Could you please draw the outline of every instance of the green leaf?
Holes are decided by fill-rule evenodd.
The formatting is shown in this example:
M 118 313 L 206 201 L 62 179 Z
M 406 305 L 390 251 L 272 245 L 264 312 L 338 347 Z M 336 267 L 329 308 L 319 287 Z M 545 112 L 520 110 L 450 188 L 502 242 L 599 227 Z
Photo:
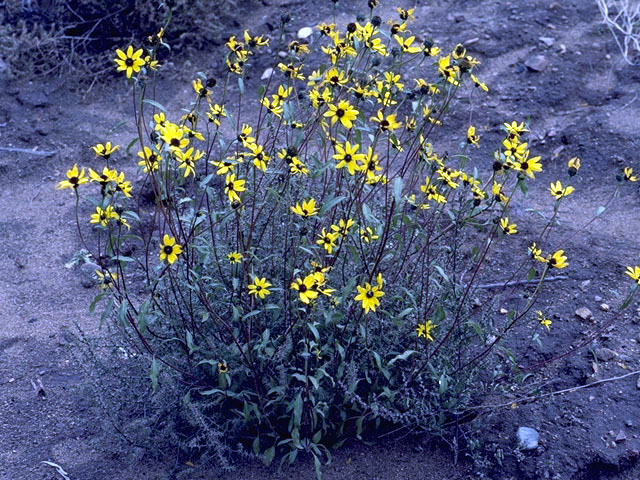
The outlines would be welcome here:
M 398 355 L 397 355 L 390 361 L 388 363 L 389 366 L 393 365 L 396 361 L 401 360 L 407 360 L 411 355 L 415 353 L 419 353 L 418 351 L 412 350 L 408 350 L 403 353 Z
M 163 112 L 167 113 L 167 111 L 165 107 L 159 103 L 151 99 L 144 99 L 143 102 L 144 103 L 151 105 L 156 108 L 162 111 Z
M 275 446 L 271 447 L 265 451 L 263 459 L 266 466 L 270 466 L 275 456 Z
M 323 477 L 322 472 L 321 463 L 319 458 L 317 455 L 313 454 L 314 460 L 314 465 L 315 469 L 316 477 L 317 480 L 322 480 Z
M 439 379 L 439 391 L 440 395 L 444 394 L 447 391 L 448 387 L 448 378 L 445 372 L 443 372 Z
M 112 310 L 114 303 L 114 298 L 110 297 L 108 302 L 101 316 L 99 329 L 100 328 L 101 328 L 103 323 L 110 314 Z
M 128 154 L 130 153 L 130 149 L 140 140 L 138 138 L 134 138 L 127 146 L 125 150 L 126 154 Z
M 266 86 L 263 84 L 259 86 L 258 91 L 258 98 L 262 99 L 265 91 L 266 91 Z
M 260 438 L 258 434 L 252 443 L 252 449 L 253 451 L 256 455 L 259 454 L 260 450 Z
M 394 179 L 393 186 L 393 192 L 395 200 L 397 204 L 400 204 L 402 199 L 402 192 L 404 185 L 403 179 L 399 176 Z
M 302 398 L 300 392 L 296 397 L 293 407 L 293 415 L 294 425 L 299 426 L 301 422 L 301 420 L 303 404 Z
M 152 389 L 154 393 L 156 393 L 158 388 L 159 367 L 155 357 L 154 357 L 152 361 L 150 372 L 150 377 L 152 384 Z
M 337 197 L 330 196 L 323 204 L 319 212 L 319 215 L 322 216 L 326 215 L 331 209 L 346 199 L 347 197 L 343 196 Z
M 89 313 L 92 314 L 94 313 L 95 308 L 97 304 L 98 303 L 103 299 L 106 294 L 107 293 L 101 293 L 97 295 L 96 296 L 90 305 L 89 309 Z
M 533 268 L 531 268 L 528 272 L 527 276 L 527 280 L 530 281 L 536 276 L 536 270 Z

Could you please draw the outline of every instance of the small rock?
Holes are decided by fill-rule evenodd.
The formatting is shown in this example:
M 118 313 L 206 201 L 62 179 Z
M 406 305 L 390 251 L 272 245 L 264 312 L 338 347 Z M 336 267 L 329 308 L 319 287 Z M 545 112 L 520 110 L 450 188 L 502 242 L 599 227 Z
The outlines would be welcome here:
M 465 20 L 465 16 L 462 14 L 458 14 L 454 15 L 454 21 L 457 23 L 459 23 Z
M 0 58 L 0 74 L 2 74 L 6 72 L 7 70 L 7 66 L 5 62 L 4 62 L 2 58 Z
M 284 51 L 279 51 L 278 54 L 279 57 L 282 58 L 286 58 L 288 55 L 288 53 Z
M 600 302 L 604 299 L 601 296 L 597 295 L 594 298 L 594 299 L 596 302 Z
M 504 308 L 500 308 L 499 313 L 503 315 L 504 315 L 508 314 L 508 310 Z
M 583 320 L 589 320 L 593 318 L 593 314 L 592 313 L 587 307 L 581 307 L 575 311 L 575 315 L 582 319 Z
M 582 282 L 581 283 L 581 287 L 583 290 L 587 288 L 590 284 L 591 282 L 590 280 L 586 280 Z
M 524 451 L 529 451 L 537 449 L 539 440 L 539 433 L 535 429 L 528 427 L 519 427 L 517 431 L 518 444 L 520 449 Z
M 28 323 L 36 323 L 38 320 L 38 318 L 34 317 L 33 317 L 28 320 Z
M 601 310 L 606 312 L 610 310 L 610 306 L 608 304 L 604 303 L 603 302 L 600 306 L 600 308 Z
M 297 36 L 300 39 L 306 39 L 310 37 L 313 33 L 313 29 L 310 27 L 303 27 L 298 31 Z
M 261 77 L 261 80 L 266 80 L 270 78 L 273 74 L 273 68 L 269 68 L 265 69 Z
M 640 391 L 640 376 L 638 376 L 636 385 L 637 389 L 639 389 Z
M 468 46 L 476 43 L 480 41 L 479 37 L 474 37 L 467 40 L 463 41 L 463 45 L 466 46 Z
M 610 349 L 605 347 L 601 347 L 601 348 L 596 349 L 596 357 L 601 361 L 609 361 L 616 357 L 617 356 L 616 352 Z
M 81 274 L 81 283 L 84 288 L 91 288 L 97 285 L 97 279 L 95 273 L 95 271 L 100 269 L 98 265 L 88 262 L 83 264 L 80 268 Z
M 545 36 L 541 37 L 538 40 L 549 47 L 553 46 L 555 39 L 552 37 L 543 37 Z
M 632 427 L 633 425 L 633 421 L 631 420 L 627 420 L 625 423 L 626 426 L 628 427 Z
M 617 435 L 616 434 L 615 441 L 616 443 L 620 443 L 626 441 L 627 439 L 627 437 L 624 431 L 620 430 Z
M 530 70 L 536 72 L 543 72 L 548 65 L 548 60 L 544 56 L 540 55 L 536 55 L 529 58 L 525 61 L 525 66 Z
M 14 379 L 13 377 L 9 379 L 8 382 L 8 383 L 12 383 L 15 382 L 15 377 Z

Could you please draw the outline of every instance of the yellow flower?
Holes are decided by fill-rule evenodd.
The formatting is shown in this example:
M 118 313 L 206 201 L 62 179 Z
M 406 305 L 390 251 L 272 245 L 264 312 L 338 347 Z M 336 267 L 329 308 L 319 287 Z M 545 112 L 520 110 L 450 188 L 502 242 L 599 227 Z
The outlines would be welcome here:
M 400 46 L 402 51 L 406 53 L 413 54 L 421 53 L 422 49 L 417 46 L 411 46 L 415 40 L 415 36 L 411 36 L 405 39 L 397 34 L 393 37 Z
M 470 74 L 470 77 L 475 86 L 481 89 L 485 92 L 488 92 L 489 90 L 486 84 L 480 81 L 474 74 Z
M 579 169 L 580 169 L 581 163 L 580 159 L 578 157 L 574 157 L 569 160 L 567 165 L 568 167 L 568 173 L 571 177 L 572 176 L 576 175 Z
M 272 284 L 266 280 L 265 276 L 261 278 L 255 277 L 253 283 L 248 285 L 249 294 L 263 299 L 272 292 L 268 289 Z
M 104 144 L 98 144 L 91 147 L 93 149 L 97 156 L 102 157 L 108 159 L 112 153 L 119 149 L 119 145 L 112 147 L 111 142 L 107 142 Z
M 540 324 L 549 331 L 550 331 L 550 327 L 552 323 L 552 320 L 548 318 L 545 318 L 543 312 L 538 310 L 536 313 Z
M 125 71 L 127 78 L 131 78 L 132 74 L 139 72 L 141 68 L 145 63 L 144 59 L 142 58 L 143 50 L 139 49 L 134 52 L 133 47 L 131 45 L 127 47 L 126 53 L 119 49 L 116 50 L 117 57 L 114 60 L 118 66 L 117 71 Z
M 538 248 L 535 242 L 533 242 L 528 248 L 528 253 L 530 257 L 541 262 L 546 262 L 546 260 L 542 255 L 542 250 Z
M 376 117 L 371 117 L 371 121 L 378 123 L 379 127 L 382 132 L 392 131 L 402 127 L 402 123 L 396 121 L 396 114 L 389 115 L 385 117 L 382 110 L 378 110 Z
M 58 189 L 72 188 L 75 189 L 80 185 L 88 182 L 88 179 L 85 175 L 85 171 L 84 167 L 80 172 L 76 163 L 72 168 L 66 172 L 67 180 L 60 181 L 56 187 Z
M 304 279 L 296 278 L 294 282 L 291 283 L 290 288 L 294 290 L 298 291 L 299 299 L 304 303 L 309 305 L 310 301 L 318 297 L 318 292 L 316 288 L 316 284 L 314 274 L 309 274 Z
M 550 267 L 560 269 L 567 267 L 569 264 L 563 250 L 559 250 L 550 255 L 547 257 L 547 261 Z
M 536 177 L 534 177 L 534 172 L 538 172 L 542 171 L 542 167 L 540 163 L 540 156 L 529 158 L 529 150 L 526 150 L 525 154 L 519 159 L 516 165 L 517 169 L 521 172 L 525 174 L 532 179 Z
M 355 175 L 356 172 L 361 171 L 362 167 L 359 162 L 363 161 L 366 155 L 362 153 L 357 153 L 360 146 L 359 144 L 352 145 L 347 141 L 344 145 L 338 144 L 335 145 L 336 152 L 333 156 L 333 158 L 339 161 L 335 168 L 340 169 L 346 166 L 350 175 Z
M 231 264 L 236 264 L 240 263 L 244 259 L 243 258 L 242 254 L 236 251 L 234 251 L 227 254 L 227 258 Z
M 636 266 L 632 267 L 627 265 L 626 270 L 626 274 L 640 286 L 640 266 Z
M 224 374 L 228 373 L 229 367 L 228 369 L 228 365 L 225 360 L 221 362 L 218 362 L 217 367 L 218 365 L 218 371 L 220 375 L 224 375 Z
M 109 289 L 113 289 L 115 283 L 118 278 L 118 274 L 111 272 L 107 270 L 104 271 L 100 270 L 95 270 L 95 273 L 98 279 L 98 285 L 100 289 L 105 290 Z
M 118 218 L 119 216 L 113 209 L 112 205 L 108 205 L 104 210 L 99 206 L 96 207 L 96 212 L 91 215 L 90 223 L 94 224 L 98 224 L 104 227 L 106 227 L 109 221 L 109 220 Z
M 183 252 L 181 245 L 177 244 L 175 238 L 166 234 L 163 236 L 163 240 L 160 244 L 160 259 L 169 263 L 172 264 L 176 261 L 178 256 Z
M 290 207 L 290 210 L 294 213 L 305 218 L 318 214 L 318 209 L 316 205 L 315 199 L 311 198 L 308 200 L 303 200 L 302 204 L 298 203 L 294 206 Z
M 268 156 L 264 151 L 263 146 L 253 143 L 248 145 L 248 147 L 251 152 L 244 155 L 252 158 L 253 165 L 257 168 L 263 171 L 266 171 L 268 163 L 271 157 Z
M 560 200 L 560 199 L 569 195 L 574 191 L 574 187 L 571 186 L 563 187 L 559 180 L 554 183 L 551 183 L 549 189 L 551 194 L 556 200 Z
M 331 230 L 332 230 L 341 237 L 345 237 L 348 235 L 351 228 L 355 223 L 353 219 L 340 219 L 337 224 L 331 225 Z
M 358 294 L 354 299 L 361 302 L 361 306 L 367 315 L 371 311 L 376 312 L 376 307 L 380 305 L 380 298 L 386 294 L 382 290 L 382 275 L 378 273 L 377 284 L 373 286 L 368 282 L 363 286 L 357 286 Z
M 316 242 L 317 244 L 322 246 L 327 252 L 329 254 L 331 254 L 333 250 L 336 246 L 336 241 L 340 236 L 336 233 L 330 232 L 326 232 L 325 228 L 323 228 L 321 233 L 318 234 L 318 239 Z
M 142 160 L 138 162 L 139 166 L 143 167 L 143 172 L 146 173 L 152 172 L 158 170 L 161 159 L 158 153 L 157 153 L 146 146 L 137 154 Z
M 364 229 L 360 229 L 359 233 L 362 240 L 367 244 L 373 241 L 378 239 L 379 237 L 371 227 L 365 227 Z
M 504 234 L 508 235 L 512 235 L 517 233 L 517 225 L 515 224 L 509 224 L 509 218 L 507 217 L 503 217 L 505 218 L 501 218 L 500 223 L 501 228 Z
M 237 193 L 245 191 L 245 184 L 246 180 L 242 179 L 236 179 L 234 172 L 226 175 L 225 180 L 225 192 L 228 196 L 230 203 L 242 201 Z
M 633 169 L 629 167 L 625 167 L 623 170 L 624 178 L 624 180 L 631 182 L 635 182 L 639 180 L 637 175 L 633 175 Z
M 428 320 L 423 323 L 418 324 L 416 329 L 418 338 L 423 337 L 429 341 L 434 341 L 433 337 L 430 333 L 438 326 L 431 321 L 433 320 Z
M 359 111 L 354 108 L 348 101 L 344 100 L 339 102 L 337 106 L 332 104 L 328 104 L 328 111 L 324 112 L 324 117 L 327 117 L 331 119 L 331 125 L 335 124 L 339 120 L 344 127 L 348 129 L 353 128 L 353 121 L 357 118 Z
M 474 146 L 479 147 L 479 135 L 476 134 L 475 126 L 471 125 L 468 127 L 467 134 L 467 141 L 469 144 L 473 144 Z

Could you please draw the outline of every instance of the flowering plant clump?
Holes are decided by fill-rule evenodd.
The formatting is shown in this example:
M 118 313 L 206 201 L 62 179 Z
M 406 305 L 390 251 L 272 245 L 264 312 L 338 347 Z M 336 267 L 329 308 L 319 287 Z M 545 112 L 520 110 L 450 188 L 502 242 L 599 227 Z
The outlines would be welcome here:
M 243 443 L 270 462 L 278 452 L 293 461 L 301 450 L 313 455 L 319 472 L 321 459 L 330 457 L 327 447 L 378 429 L 397 425 L 439 434 L 483 393 L 505 379 L 508 367 L 491 355 L 517 323 L 528 322 L 550 332 L 551 320 L 532 309 L 548 271 L 568 267 L 572 258 L 548 238 L 561 204 L 575 189 L 558 180 L 549 186 L 555 213 L 541 233 L 523 251 L 511 253 L 518 259 L 512 278 L 538 279 L 526 305 L 503 321 L 493 318 L 490 301 L 478 306 L 472 299 L 493 251 L 522 233 L 509 214 L 513 199 L 542 170 L 543 160 L 528 149 L 526 123 L 513 121 L 504 124 L 505 137 L 483 177 L 468 154 L 441 155 L 432 139 L 442 133 L 446 114 L 459 92 L 483 95 L 490 90 L 475 74 L 480 62 L 459 44 L 450 51 L 410 32 L 414 11 L 398 9 L 398 17 L 384 24 L 376 15 L 344 26 L 321 24 L 316 42 L 274 45 L 289 54 L 274 61 L 274 72 L 254 96 L 245 92 L 244 74 L 253 59 L 272 39 L 246 31 L 228 39 L 223 82 L 205 75 L 193 80 L 193 101 L 183 115 L 173 115 L 147 95 L 148 71 L 157 67 L 154 47 L 145 52 L 130 46 L 116 52 L 115 65 L 133 85 L 137 138 L 131 143 L 143 181 L 139 192 L 108 161 L 118 148 L 108 142 L 93 149 L 106 163 L 101 173 L 74 166 L 58 187 L 73 190 L 77 198 L 93 184 L 100 187 L 93 216 L 77 224 L 81 232 L 93 225 L 103 298 L 151 361 L 152 388 L 176 378 L 184 387 L 183 403 L 200 409 L 204 430 L 221 429 L 230 443 Z M 483 141 L 472 124 L 459 135 L 464 153 Z M 640 267 L 628 267 L 627 274 L 639 284 Z M 571 159 L 568 174 L 576 175 L 581 162 Z M 143 283 L 143 292 L 131 292 L 131 279 Z M 153 205 L 141 201 L 144 188 L 153 199 Z M 255 110 L 247 114 L 239 106 L 253 103 Z M 322 62 L 316 66 L 312 53 L 321 51 Z

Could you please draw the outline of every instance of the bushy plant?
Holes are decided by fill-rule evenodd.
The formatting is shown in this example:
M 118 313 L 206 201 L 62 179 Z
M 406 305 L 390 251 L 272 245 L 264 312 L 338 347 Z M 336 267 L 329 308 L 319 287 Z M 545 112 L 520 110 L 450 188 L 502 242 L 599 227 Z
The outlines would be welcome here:
M 522 251 L 513 251 L 512 273 L 501 290 L 520 281 L 533 283 L 526 305 L 500 318 L 494 315 L 499 294 L 478 302 L 476 293 L 494 251 L 506 251 L 518 228 L 508 215 L 515 196 L 542 170 L 541 158 L 530 153 L 525 122 L 505 122 L 503 139 L 482 177 L 471 156 L 481 138 L 473 125 L 469 125 L 456 155 L 438 152 L 431 142 L 460 93 L 482 96 L 489 88 L 474 74 L 479 63 L 461 44 L 445 54 L 429 40 L 418 41 L 409 31 L 414 11 L 398 9 L 398 17 L 383 24 L 370 1 L 371 14 L 340 29 L 334 24 L 318 25 L 319 38 L 311 43 L 256 36 L 247 31 L 228 39 L 223 79 L 202 75 L 193 81 L 194 100 L 180 117 L 147 96 L 156 52 L 163 40 L 161 31 L 148 51 L 131 47 L 117 52 L 116 64 L 133 85 L 137 137 L 125 150 L 134 149 L 144 181 L 135 193 L 123 174 L 110 167 L 110 157 L 121 152 L 108 141 L 93 148 L 106 164 L 101 172 L 73 167 L 59 187 L 73 190 L 78 205 L 87 182 L 101 186 L 91 215 L 93 251 L 103 292 L 95 299 L 106 303 L 104 319 L 111 313 L 149 361 L 152 389 L 181 385 L 183 407 L 194 422 L 193 436 L 243 444 L 270 462 L 277 453 L 292 462 L 301 451 L 313 454 L 318 472 L 332 445 L 401 426 L 442 436 L 483 393 L 514 379 L 515 359 L 501 342 L 520 322 L 536 321 L 535 335 L 551 327 L 547 315 L 532 310 L 548 272 L 569 265 L 563 250 L 550 248 L 549 232 L 557 219 L 560 204 L 574 189 L 557 181 L 548 188 L 556 205 L 542 232 Z M 244 73 L 269 42 L 288 57 L 274 59 L 273 72 L 255 94 L 245 91 Z M 577 174 L 581 161 L 570 159 L 568 177 Z M 640 267 L 629 268 L 629 275 L 638 283 Z M 77 220 L 82 236 L 86 222 Z M 281 32 L 289 19 L 283 15 Z

